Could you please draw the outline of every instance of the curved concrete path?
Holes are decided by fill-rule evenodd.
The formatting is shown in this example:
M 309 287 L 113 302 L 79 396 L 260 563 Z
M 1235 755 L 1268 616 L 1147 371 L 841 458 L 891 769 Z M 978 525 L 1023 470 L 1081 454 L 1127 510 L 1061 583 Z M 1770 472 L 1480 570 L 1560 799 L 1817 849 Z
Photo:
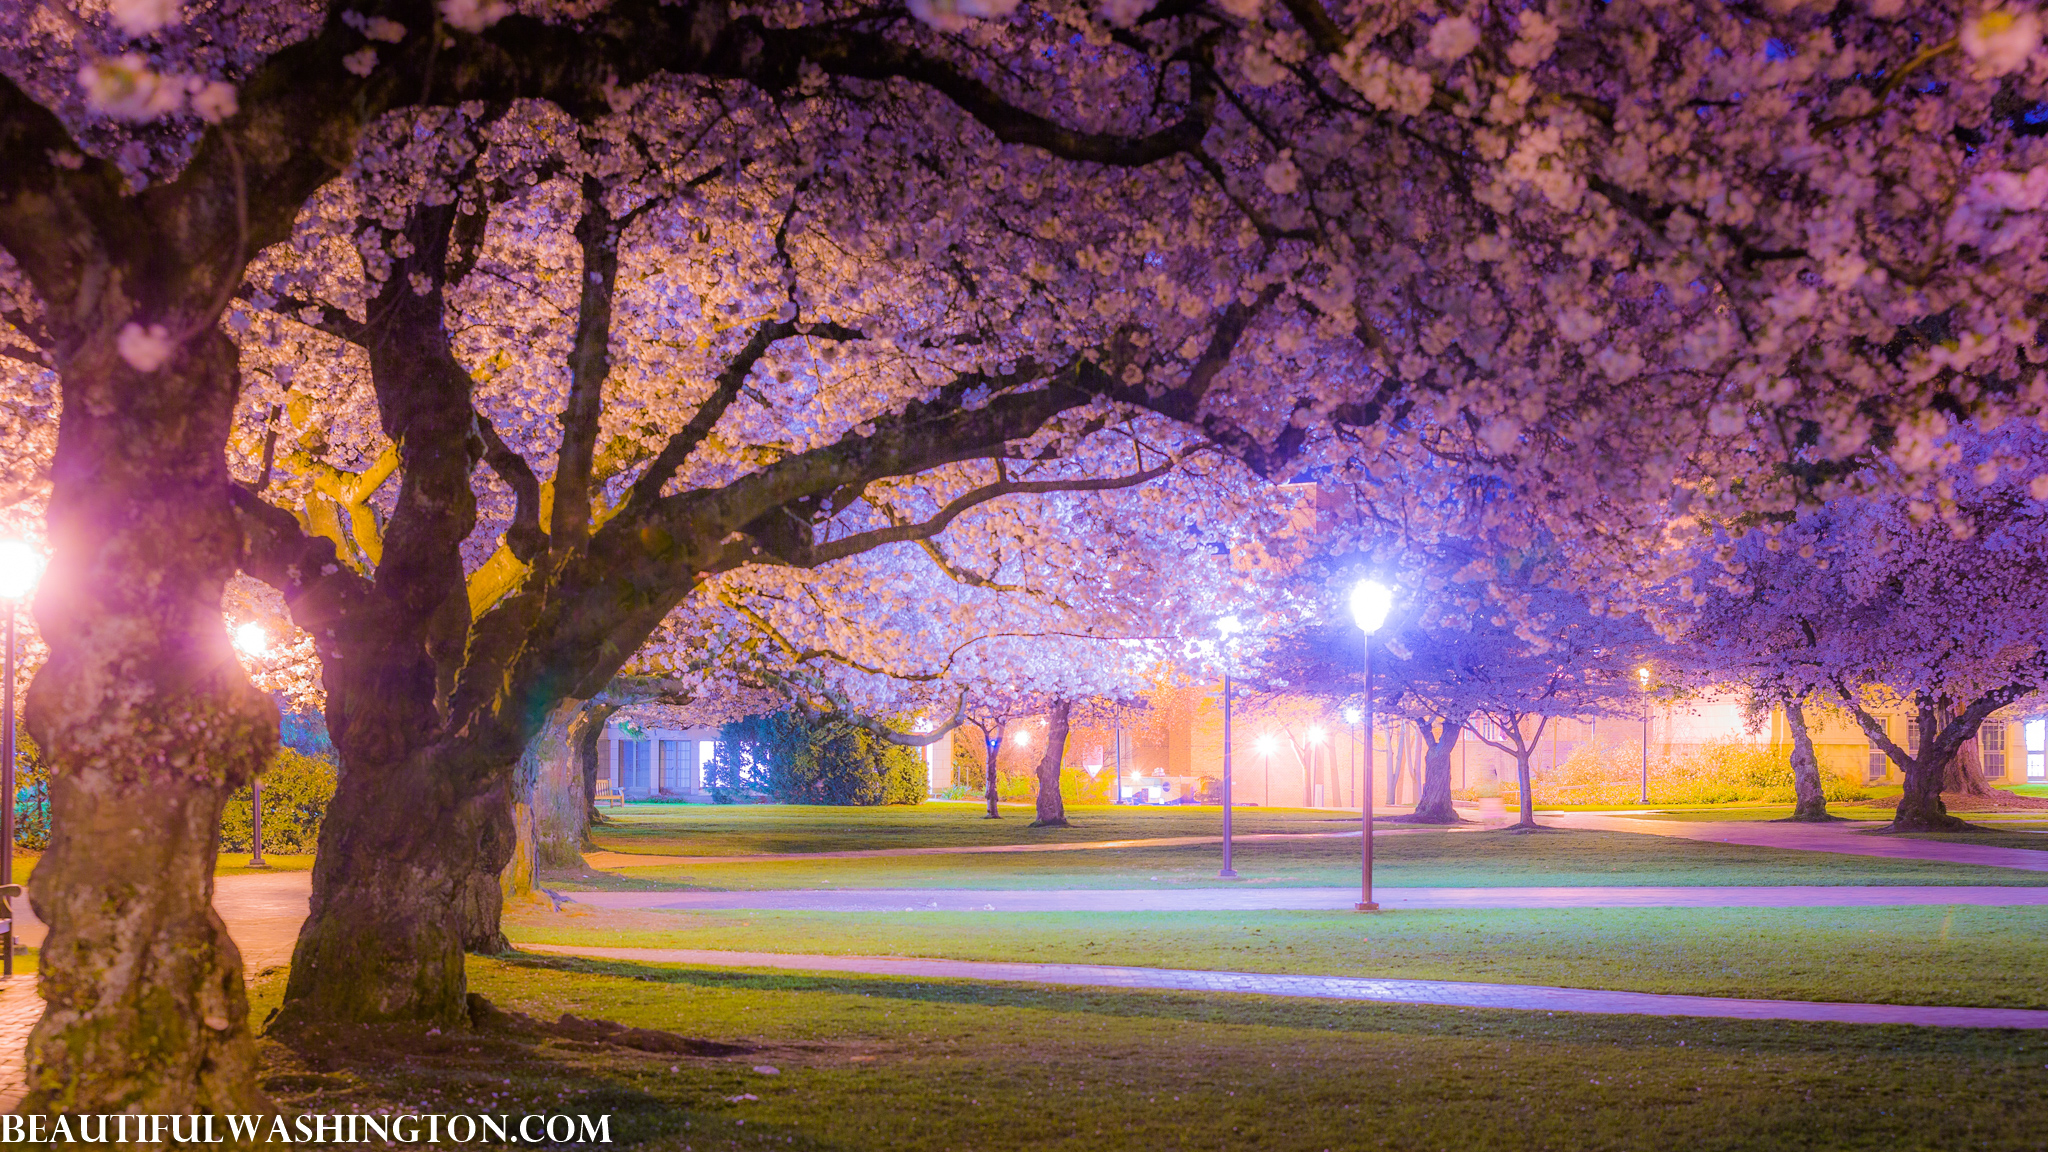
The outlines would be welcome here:
M 555 893 L 563 901 L 610 909 L 697 910 L 805 910 L 859 912 L 935 911 L 1072 912 L 1313 910 L 1351 910 L 1359 896 L 1358 888 L 1301 887 L 1287 888 L 1217 887 L 1210 888 L 1018 890 L 934 889 L 927 888 L 722 891 L 580 891 Z M 1941 906 L 2048 906 L 2048 886 L 1798 886 L 1754 887 L 1600 887 L 1442 888 L 1380 887 L 1374 895 L 1388 909 L 1535 909 L 1656 907 L 1718 908 Z
M 2048 850 L 2011 848 L 1870 834 L 1876 823 L 1847 821 L 1827 824 L 1701 820 L 1634 819 L 1594 813 L 1538 814 L 1539 823 L 1562 828 L 1636 833 L 1720 843 L 1809 851 L 1990 866 L 2048 872 Z
M 1984 1028 L 2048 1029 L 2048 1010 L 1782 1001 L 1607 991 L 1542 986 L 1062 964 L 1039 964 L 717 951 L 526 945 L 523 950 L 604 959 L 712 966 L 1144 989 L 1181 990 L 1514 1010 Z
M 1216 845 L 1223 841 L 1220 835 L 1188 836 L 1024 844 L 945 846 L 710 856 L 625 853 L 607 850 L 582 853 L 583 860 L 594 870 L 640 867 L 770 862 L 774 861 L 987 854 L 1009 854 Z M 1233 843 L 1326 839 L 1359 838 L 1361 831 L 1355 829 L 1321 832 L 1234 834 Z M 1466 831 L 1472 828 L 1403 827 L 1375 830 L 1375 837 L 1441 830 Z
M 288 963 L 301 925 L 309 913 L 310 871 L 277 871 L 216 877 L 213 903 L 241 954 L 245 970 L 252 975 L 269 967 Z M 25 899 L 15 903 L 17 941 L 26 945 L 39 947 L 47 930 Z

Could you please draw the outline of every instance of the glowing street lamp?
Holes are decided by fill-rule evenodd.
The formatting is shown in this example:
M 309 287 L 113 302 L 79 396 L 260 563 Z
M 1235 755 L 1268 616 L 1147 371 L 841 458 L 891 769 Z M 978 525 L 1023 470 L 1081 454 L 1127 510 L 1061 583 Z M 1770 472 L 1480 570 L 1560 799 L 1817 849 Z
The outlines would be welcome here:
M 250 621 L 237 626 L 232 633 L 234 646 L 247 655 L 261 658 L 269 649 L 268 635 L 260 623 Z M 268 867 L 262 856 L 262 796 L 260 776 L 252 776 L 252 853 L 248 866 L 254 868 Z
M 15 833 L 17 739 L 15 724 L 15 686 L 17 657 L 16 620 L 17 606 L 33 589 L 44 568 L 44 557 L 24 541 L 0 541 L 0 601 L 4 601 L 5 627 L 4 686 L 0 692 L 0 763 L 0 916 L 4 916 L 5 930 L 0 935 L 0 974 L 12 976 L 14 939 L 10 896 L 19 892 L 13 889 L 12 862 Z
M 1223 811 L 1222 834 L 1222 863 L 1218 878 L 1237 878 L 1232 863 L 1233 842 L 1232 833 L 1233 814 L 1232 701 L 1232 686 L 1229 656 L 1229 640 L 1242 629 L 1242 622 L 1234 615 L 1218 619 L 1217 628 L 1222 637 L 1223 675 L 1223 734 L 1222 797 Z
M 1362 836 L 1361 881 L 1361 898 L 1355 908 L 1360 911 L 1378 911 L 1379 907 L 1373 898 L 1372 881 L 1373 849 L 1373 746 L 1372 742 L 1373 702 L 1371 667 L 1372 636 L 1384 623 L 1392 605 L 1392 589 L 1375 581 L 1365 579 L 1353 587 L 1348 601 L 1354 622 L 1364 635 L 1363 700 L 1362 718 L 1364 750 L 1361 804 Z
M 1640 685 L 1645 694 L 1643 717 L 1643 743 L 1640 804 L 1648 805 L 1649 754 L 1650 740 L 1650 711 L 1648 699 L 1651 671 L 1647 666 L 1637 668 L 1637 677 Z

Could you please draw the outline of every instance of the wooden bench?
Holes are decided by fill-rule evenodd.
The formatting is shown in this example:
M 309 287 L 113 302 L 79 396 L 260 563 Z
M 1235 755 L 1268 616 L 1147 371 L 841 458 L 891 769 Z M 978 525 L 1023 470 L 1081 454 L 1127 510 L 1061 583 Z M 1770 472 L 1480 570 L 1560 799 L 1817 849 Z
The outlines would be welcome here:
M 614 806 L 621 806 L 627 801 L 621 789 L 607 789 L 596 792 L 593 801 L 595 807 Z

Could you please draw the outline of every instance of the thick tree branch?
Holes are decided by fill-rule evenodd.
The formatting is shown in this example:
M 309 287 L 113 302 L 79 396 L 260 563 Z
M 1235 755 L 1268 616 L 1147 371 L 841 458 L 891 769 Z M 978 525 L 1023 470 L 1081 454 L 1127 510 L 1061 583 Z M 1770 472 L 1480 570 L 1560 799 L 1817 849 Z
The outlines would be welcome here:
M 505 534 L 506 544 L 514 558 L 527 565 L 548 550 L 549 538 L 539 524 L 541 496 L 540 484 L 526 459 L 504 443 L 490 420 L 479 413 L 475 418 L 477 431 L 485 446 L 484 461 L 515 494 L 515 510 L 513 522 Z

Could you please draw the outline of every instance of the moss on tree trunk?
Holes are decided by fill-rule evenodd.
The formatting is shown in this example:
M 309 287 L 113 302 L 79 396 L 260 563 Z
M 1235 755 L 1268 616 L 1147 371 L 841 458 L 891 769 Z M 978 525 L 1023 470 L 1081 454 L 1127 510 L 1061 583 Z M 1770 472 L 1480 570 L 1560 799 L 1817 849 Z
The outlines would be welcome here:
M 35 607 L 51 655 L 27 694 L 27 727 L 49 760 L 52 836 L 35 874 L 33 905 L 50 930 L 41 951 L 40 990 L 48 1006 L 29 1040 L 27 1112 L 263 1113 L 269 1106 L 254 1086 L 255 1061 L 239 954 L 210 906 L 219 819 L 227 794 L 247 784 L 276 747 L 276 707 L 250 685 L 221 627 L 221 593 L 240 549 L 221 451 L 237 386 L 235 351 L 223 336 L 206 331 L 189 339 L 143 388 L 106 342 L 80 350 L 64 371 L 62 428 L 47 519 L 55 554 Z

